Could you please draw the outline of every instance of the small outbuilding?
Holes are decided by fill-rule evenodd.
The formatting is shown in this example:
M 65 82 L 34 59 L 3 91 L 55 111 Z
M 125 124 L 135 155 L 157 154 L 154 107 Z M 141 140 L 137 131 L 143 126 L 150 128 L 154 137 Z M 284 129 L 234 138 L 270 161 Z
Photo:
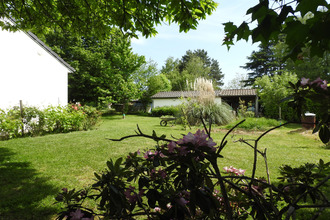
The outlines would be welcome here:
M 256 89 L 226 89 L 222 90 L 215 90 L 215 102 L 220 103 L 225 102 L 231 106 L 233 110 L 237 110 L 239 106 L 239 101 L 240 99 L 245 101 L 245 105 L 251 101 L 256 115 L 258 115 L 259 104 L 258 103 L 258 98 Z M 167 106 L 176 106 L 180 104 L 187 98 L 193 98 L 198 96 L 198 91 L 170 91 L 168 92 L 160 92 L 152 96 L 152 108 Z
M 18 106 L 21 100 L 23 105 L 43 107 L 51 105 L 55 106 L 60 105 L 66 105 L 68 102 L 68 73 L 75 71 L 71 66 L 62 59 L 31 32 L 20 31 L 12 32 L 0 29 L 0 109 L 7 109 L 14 106 Z

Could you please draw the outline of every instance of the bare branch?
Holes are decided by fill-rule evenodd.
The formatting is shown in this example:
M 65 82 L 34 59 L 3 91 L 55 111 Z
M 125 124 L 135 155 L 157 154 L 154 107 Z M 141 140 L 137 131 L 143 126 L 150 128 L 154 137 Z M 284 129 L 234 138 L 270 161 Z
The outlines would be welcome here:
M 230 129 L 223 138 L 220 145 L 218 150 L 216 154 L 219 155 L 221 151 L 224 147 L 226 145 L 227 141 L 225 141 L 226 138 L 229 134 L 230 133 L 238 126 L 244 122 L 245 120 L 245 119 L 243 120 Z
M 131 135 L 125 136 L 119 139 L 112 139 L 106 138 L 107 140 L 116 141 L 122 141 L 122 140 L 134 137 L 143 137 L 152 139 L 156 141 L 164 141 L 169 142 L 174 141 L 169 139 L 159 137 L 155 137 L 150 135 L 144 134 L 140 129 L 138 125 L 137 126 L 137 130 L 139 131 L 135 131 L 136 135 Z

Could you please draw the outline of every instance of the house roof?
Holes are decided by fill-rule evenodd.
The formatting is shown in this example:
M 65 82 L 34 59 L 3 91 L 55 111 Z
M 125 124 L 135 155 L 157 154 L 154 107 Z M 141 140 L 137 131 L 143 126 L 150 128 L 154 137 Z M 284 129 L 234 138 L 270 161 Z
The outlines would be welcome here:
M 257 94 L 256 89 L 225 89 L 223 90 L 216 90 L 215 93 L 216 97 L 224 97 L 243 96 L 257 96 Z M 195 97 L 197 96 L 199 92 L 197 91 L 170 91 L 166 92 L 159 92 L 151 97 L 151 98 L 155 99 L 170 98 L 176 98 L 185 97 L 183 98 L 191 97 Z

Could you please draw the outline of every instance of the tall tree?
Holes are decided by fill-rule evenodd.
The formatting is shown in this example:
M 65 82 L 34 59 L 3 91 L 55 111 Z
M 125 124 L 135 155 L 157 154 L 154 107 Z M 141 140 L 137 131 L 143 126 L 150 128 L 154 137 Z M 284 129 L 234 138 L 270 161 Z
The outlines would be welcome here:
M 170 80 L 172 86 L 172 90 L 175 91 L 183 91 L 191 89 L 192 85 L 196 78 L 203 77 L 208 78 L 209 72 L 210 74 L 210 69 L 209 67 L 205 67 L 204 63 L 201 58 L 197 57 L 198 56 L 193 56 L 185 65 L 184 70 L 180 71 L 178 66 L 174 67 L 172 71 L 162 73 Z
M 2 0 L 0 4 L 0 17 L 11 17 L 15 20 L 15 24 L 1 21 L 0 26 L 6 29 L 14 29 L 35 30 L 35 33 L 45 33 L 49 28 L 53 29 L 58 28 L 72 33 L 76 33 L 79 36 L 91 36 L 106 39 L 114 26 L 119 28 L 125 33 L 133 35 L 137 32 L 141 32 L 143 36 L 149 37 L 157 34 L 155 27 L 163 22 L 178 23 L 180 27 L 180 31 L 187 31 L 191 29 L 196 29 L 199 20 L 204 19 L 214 11 L 217 5 L 213 0 L 183 0 L 179 1 L 169 0 L 148 1 L 142 0 L 116 0 L 106 1 L 84 0 L 62 0 L 50 1 L 28 0 Z
M 188 50 L 185 55 L 183 55 L 181 59 L 178 67 L 181 73 L 184 69 L 185 69 L 188 62 L 195 57 L 199 57 L 203 63 L 203 67 L 206 69 L 210 69 L 209 73 L 208 71 L 208 76 L 204 76 L 207 78 L 212 80 L 215 87 L 221 87 L 223 84 L 223 79 L 224 75 L 221 71 L 218 61 L 209 57 L 207 53 L 208 52 L 203 49 L 198 49 L 193 51 L 189 50 Z
M 212 80 L 215 87 L 219 87 L 223 85 L 223 79 L 224 75 L 222 73 L 217 60 L 210 58 L 205 50 L 201 49 L 198 49 L 194 51 L 188 50 L 185 55 L 182 56 L 181 60 L 175 59 L 171 57 L 167 59 L 165 65 L 162 69 L 162 73 L 163 73 L 169 78 L 172 83 L 172 90 L 184 90 L 189 89 L 189 83 L 193 83 L 196 78 L 201 77 Z
M 217 60 L 213 59 L 211 61 L 210 71 L 209 75 L 212 80 L 213 80 L 213 84 L 215 84 L 215 87 L 218 88 L 219 88 L 224 85 L 223 78 L 224 78 L 224 74 L 222 72 L 220 68 L 219 63 Z
M 159 75 L 154 75 L 149 78 L 147 82 L 147 86 L 146 90 L 144 90 L 140 99 L 140 100 L 143 105 L 145 110 L 146 110 L 148 105 L 152 102 L 151 96 L 152 96 L 157 93 L 163 91 L 171 91 L 172 85 L 171 87 L 171 83 L 168 79 L 164 74 L 157 74 Z
M 241 67 L 249 71 L 248 74 L 248 79 L 244 81 L 246 86 L 251 86 L 258 77 L 261 77 L 265 75 L 269 76 L 273 76 L 275 74 L 280 70 L 283 69 L 283 61 L 281 61 L 274 52 L 274 44 L 269 44 L 265 45 L 260 43 L 258 51 L 253 51 L 251 55 L 247 57 L 249 61 L 243 66 Z
M 204 68 L 212 66 L 211 65 L 211 58 L 207 55 L 207 51 L 206 51 L 203 49 L 198 49 L 194 51 L 189 50 L 185 52 L 187 53 L 186 54 L 182 56 L 182 57 L 179 63 L 179 70 L 182 71 L 186 68 L 187 63 L 194 57 L 199 57 L 203 63 Z
M 103 40 L 99 40 L 91 37 L 78 37 L 59 31 L 49 32 L 44 39 L 47 44 L 67 62 L 75 68 L 76 72 L 69 74 L 69 100 L 92 104 L 95 105 L 100 101 L 114 102 L 121 103 L 125 103 L 131 99 L 138 98 L 138 90 L 137 86 L 134 82 L 132 75 L 144 62 L 144 57 L 133 53 L 130 46 L 130 42 L 119 30 L 114 28 L 108 38 Z
M 179 61 L 180 63 L 179 59 L 174 59 L 174 57 L 168 57 L 165 62 L 165 64 L 161 69 L 161 73 L 168 74 L 176 70 L 177 68 L 178 70 Z
M 133 79 L 135 84 L 137 84 L 138 87 L 141 91 L 142 92 L 148 89 L 149 81 L 150 78 L 155 76 L 159 74 L 159 72 L 157 68 L 157 63 L 154 61 L 150 59 L 150 60 L 140 66 L 140 68 L 133 73 L 132 76 Z

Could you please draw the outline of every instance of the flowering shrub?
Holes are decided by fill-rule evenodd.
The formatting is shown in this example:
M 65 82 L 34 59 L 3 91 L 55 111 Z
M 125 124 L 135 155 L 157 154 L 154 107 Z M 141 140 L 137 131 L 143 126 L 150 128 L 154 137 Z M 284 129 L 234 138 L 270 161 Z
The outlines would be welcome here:
M 253 148 L 254 155 L 253 168 L 251 177 L 245 176 L 245 170 L 235 168 L 231 166 L 224 167 L 222 173 L 217 160 L 222 159 L 221 152 L 226 144 L 226 137 L 232 131 L 229 131 L 218 146 L 210 136 L 210 131 L 205 126 L 203 130 L 199 130 L 195 133 L 190 133 L 177 140 L 168 139 L 163 135 L 158 137 L 154 131 L 152 135 L 143 134 L 139 128 L 136 135 L 132 135 L 113 141 L 117 141 L 136 136 L 154 139 L 158 143 L 155 147 L 142 152 L 138 151 L 129 153 L 126 158 L 120 158 L 115 161 L 111 160 L 107 162 L 107 169 L 101 173 L 95 173 L 96 181 L 89 190 L 71 190 L 63 189 L 55 199 L 65 205 L 63 211 L 59 214 L 58 219 L 92 219 L 98 217 L 106 219 L 133 219 L 137 218 L 150 219 L 245 219 L 250 217 L 260 219 L 281 219 L 284 215 L 288 218 L 297 210 L 306 207 L 305 204 L 301 204 L 301 198 L 312 198 L 312 203 L 307 206 L 311 208 L 329 207 L 328 200 L 322 192 L 328 177 L 330 164 L 322 161 L 317 166 L 321 169 L 313 169 L 313 181 L 300 181 L 303 179 L 294 177 L 306 171 L 301 169 L 295 170 L 289 166 L 283 167 L 283 182 L 278 186 L 270 184 L 268 170 L 267 174 L 267 180 L 255 178 L 256 162 L 257 153 L 261 155 L 267 163 L 266 153 L 257 149 L 258 142 L 268 131 L 255 140 L 255 146 L 243 140 L 240 140 Z M 97 209 L 86 206 L 85 199 L 95 200 L 97 204 Z M 296 190 L 297 187 L 306 189 L 304 190 Z
M 151 114 L 152 116 L 161 117 L 163 115 L 167 115 L 178 116 L 176 115 L 180 114 L 180 108 L 176 106 L 162 106 L 164 107 L 159 107 L 153 108 Z
M 48 133 L 59 133 L 82 130 L 88 130 L 97 123 L 101 115 L 95 108 L 87 106 L 73 105 L 69 105 L 64 107 L 60 106 L 54 107 L 55 106 L 50 106 L 42 110 L 35 107 L 24 107 L 22 113 L 18 107 L 15 107 L 6 111 L 0 109 L 0 133 L 3 139 L 8 139 L 23 136 L 31 136 L 42 135 Z
M 14 108 L 5 113 L 5 111 L 0 109 L 0 134 L 1 139 L 6 139 L 18 137 L 20 134 L 20 130 L 22 129 L 23 123 L 21 119 L 20 118 L 20 111 L 18 108 Z

